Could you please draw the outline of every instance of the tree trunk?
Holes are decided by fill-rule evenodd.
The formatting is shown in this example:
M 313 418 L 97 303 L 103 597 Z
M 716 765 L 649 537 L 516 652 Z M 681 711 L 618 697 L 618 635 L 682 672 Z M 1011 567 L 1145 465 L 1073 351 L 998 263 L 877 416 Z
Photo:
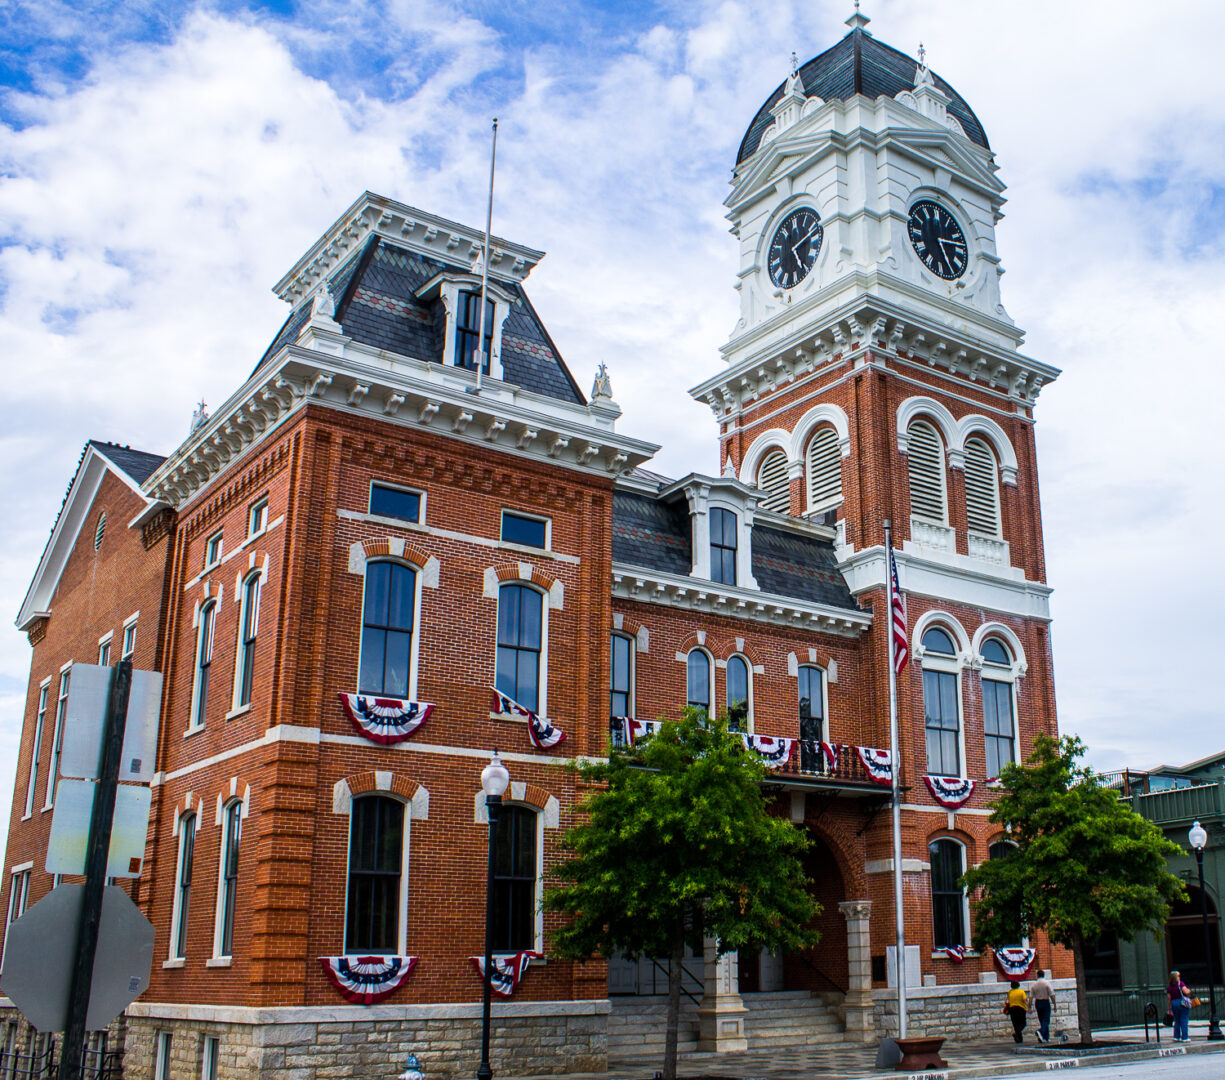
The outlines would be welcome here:
M 682 967 L 684 952 L 684 939 L 683 928 L 678 926 L 676 930 L 669 963 L 668 999 L 664 1061 L 662 1075 L 663 1080 L 676 1080 L 680 1000 L 682 980 Z
M 1093 1039 L 1087 994 L 1086 975 L 1084 960 L 1084 939 L 1079 933 L 1071 937 L 1070 945 L 1073 954 L 1077 997 L 1077 1019 L 1082 1045 L 1092 1045 Z

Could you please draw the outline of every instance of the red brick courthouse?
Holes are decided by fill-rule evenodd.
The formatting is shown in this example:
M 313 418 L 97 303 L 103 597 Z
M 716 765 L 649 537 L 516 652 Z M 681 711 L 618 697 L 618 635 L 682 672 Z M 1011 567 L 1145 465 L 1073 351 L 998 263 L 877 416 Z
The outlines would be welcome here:
M 393 1076 L 414 1050 L 431 1080 L 475 1068 L 481 980 L 469 959 L 483 949 L 486 832 L 479 774 L 496 746 L 512 774 L 496 881 L 498 953 L 540 952 L 495 1010 L 494 1069 L 500 1073 L 602 1068 L 610 1045 L 649 1045 L 660 1036 L 662 973 L 649 961 L 572 964 L 549 957 L 539 892 L 575 806 L 565 760 L 595 755 L 689 703 L 729 712 L 763 758 L 775 811 L 808 832 L 823 941 L 808 954 L 692 957 L 682 1045 L 722 1048 L 878 1038 L 895 1024 L 886 595 L 883 519 L 892 518 L 910 634 L 910 661 L 899 679 L 904 887 L 912 1031 L 1000 1030 L 997 957 L 968 950 L 971 914 L 956 879 L 1007 841 L 986 813 L 993 777 L 1057 725 L 1034 433 L 1035 398 L 1058 371 L 1019 352 L 1023 336 L 1001 305 L 995 234 L 1005 192 L 984 130 L 965 100 L 928 68 L 875 40 L 857 14 L 845 39 L 801 67 L 766 101 L 743 137 L 726 206 L 739 253 L 740 320 L 715 372 L 691 392 L 713 409 L 722 473 L 669 479 L 647 470 L 657 446 L 622 432 L 606 375 L 584 397 L 523 287 L 542 253 L 499 238 L 492 242 L 483 374 L 477 388 L 482 232 L 377 195 L 363 194 L 275 286 L 292 313 L 244 383 L 164 459 L 108 443 L 88 442 L 17 621 L 34 648 L 1 897 L 10 922 L 54 886 L 44 864 L 69 664 L 118 660 L 164 672 L 164 697 L 147 862 L 131 892 L 158 933 L 152 985 L 123 1019 L 127 1076 L 253 1078 Z M 495 705 L 493 686 L 567 737 L 544 748 L 526 717 Z M 1070 962 L 1037 936 L 1035 963 L 1070 976 Z

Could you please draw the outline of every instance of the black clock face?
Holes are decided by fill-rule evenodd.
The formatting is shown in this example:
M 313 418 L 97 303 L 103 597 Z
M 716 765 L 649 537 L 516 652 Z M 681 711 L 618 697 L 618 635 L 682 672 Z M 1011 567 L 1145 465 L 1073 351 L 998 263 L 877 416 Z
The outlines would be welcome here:
M 915 203 L 909 213 L 908 234 L 915 251 L 928 270 L 947 281 L 962 277 L 968 265 L 968 249 L 963 231 L 951 213 L 940 204 L 930 200 L 922 200 Z
M 787 215 L 778 228 L 771 242 L 768 254 L 768 267 L 771 280 L 778 287 L 788 289 L 795 287 L 808 275 L 814 265 L 820 250 L 823 232 L 817 212 L 809 208 L 800 208 Z

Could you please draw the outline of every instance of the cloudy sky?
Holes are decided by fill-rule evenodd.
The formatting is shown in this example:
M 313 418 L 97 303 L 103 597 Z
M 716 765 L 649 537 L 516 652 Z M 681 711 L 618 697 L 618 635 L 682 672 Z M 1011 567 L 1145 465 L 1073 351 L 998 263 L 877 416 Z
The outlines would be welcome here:
M 792 49 L 806 60 L 841 38 L 852 0 L 626 0 L 601 4 L 567 0 L 314 0 L 308 3 L 11 0 L 0 12 L 0 321 L 2 492 L 8 525 L 0 535 L 0 610 L 15 617 L 85 439 L 97 436 L 165 454 L 185 436 L 194 401 L 221 402 L 246 374 L 287 313 L 269 287 L 364 188 L 479 226 L 483 220 L 490 117 L 500 117 L 496 232 L 550 253 L 528 282 L 531 295 L 581 385 L 606 360 L 627 432 L 665 443 L 655 467 L 671 474 L 716 467 L 713 419 L 685 391 L 713 372 L 736 315 L 736 251 L 721 208 L 737 146 L 756 109 L 785 75 Z M 1005 305 L 1029 334 L 1024 351 L 1065 371 L 1039 400 L 1039 438 L 1061 727 L 1082 735 L 1100 769 L 1185 761 L 1225 748 L 1221 731 L 1222 545 L 1220 330 L 1225 280 L 1225 5 L 1206 0 L 1171 5 L 1114 0 L 866 0 L 872 33 L 911 54 L 924 41 L 930 65 L 967 98 L 986 127 L 1010 192 L 999 234 Z M 0 632 L 0 805 L 8 807 L 30 657 L 24 635 Z

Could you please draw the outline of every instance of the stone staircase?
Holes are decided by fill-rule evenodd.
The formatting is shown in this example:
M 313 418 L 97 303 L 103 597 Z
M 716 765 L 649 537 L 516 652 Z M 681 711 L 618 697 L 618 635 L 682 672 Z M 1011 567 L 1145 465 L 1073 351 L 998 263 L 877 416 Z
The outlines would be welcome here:
M 842 1044 L 845 1033 L 836 1007 L 804 990 L 745 994 L 742 999 L 748 1011 L 744 1018 L 749 1051 Z M 618 996 L 610 997 L 611 1007 L 608 1023 L 608 1052 L 610 1059 L 663 1054 L 667 1001 L 665 996 Z M 682 995 L 678 1039 L 678 1052 L 684 1054 L 698 1049 L 698 1026 L 697 1005 Z

